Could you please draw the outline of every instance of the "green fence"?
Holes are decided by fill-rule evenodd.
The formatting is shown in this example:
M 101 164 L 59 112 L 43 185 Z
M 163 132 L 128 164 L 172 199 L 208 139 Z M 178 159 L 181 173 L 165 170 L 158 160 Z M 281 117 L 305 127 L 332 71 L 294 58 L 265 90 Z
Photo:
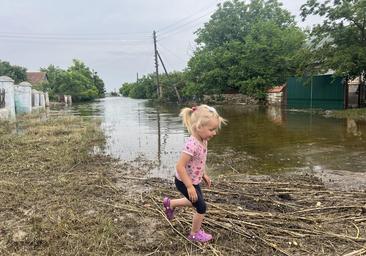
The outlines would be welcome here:
M 288 79 L 287 84 L 287 104 L 288 108 L 309 108 L 332 109 L 344 109 L 344 88 L 342 82 L 342 78 L 338 77 L 334 77 L 331 75 L 323 75 L 321 76 L 315 76 L 311 78 L 303 79 L 305 78 L 298 78 L 292 77 Z

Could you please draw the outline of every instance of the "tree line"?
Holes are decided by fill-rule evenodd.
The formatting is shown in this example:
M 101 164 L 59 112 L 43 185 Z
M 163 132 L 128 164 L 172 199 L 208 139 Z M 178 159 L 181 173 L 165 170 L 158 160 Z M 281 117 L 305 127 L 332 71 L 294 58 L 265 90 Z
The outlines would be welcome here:
M 336 75 L 351 79 L 360 76 L 365 76 L 366 58 L 366 33 L 365 29 L 366 9 L 366 0 L 342 0 L 328 1 L 308 0 L 301 6 L 301 16 L 303 20 L 313 15 L 322 17 L 322 23 L 316 25 L 311 29 L 301 29 L 296 23 L 294 17 L 276 0 L 252 0 L 248 3 L 237 0 L 233 0 L 218 4 L 217 9 L 206 24 L 196 31 L 196 38 L 197 48 L 193 56 L 188 62 L 187 67 L 181 72 L 173 72 L 160 78 L 164 94 L 162 101 L 177 101 L 173 86 L 176 87 L 184 99 L 193 99 L 205 94 L 240 93 L 262 99 L 265 95 L 265 91 L 272 86 L 285 83 L 289 76 L 308 76 L 325 73 L 330 70 Z M 147 74 L 135 82 L 124 83 L 120 89 L 122 95 L 134 98 L 145 98 L 152 99 L 157 98 L 157 88 L 155 74 Z
M 50 64 L 47 68 L 41 68 L 42 71 L 47 73 L 48 80 L 39 84 L 33 85 L 33 88 L 43 91 L 47 91 L 49 93 L 50 99 L 57 99 L 57 95 L 62 94 L 71 95 L 74 101 L 82 101 L 91 100 L 105 96 L 105 86 L 103 81 L 96 72 L 85 65 L 82 61 L 74 59 L 70 67 L 65 70 Z M 27 80 L 26 72 L 26 68 L 10 64 L 9 62 L 0 60 L 0 76 L 9 76 L 17 83 Z
M 7 76 L 13 79 L 17 84 L 23 81 L 26 81 L 27 77 L 26 76 L 26 68 L 19 66 L 15 65 L 11 65 L 9 62 L 0 60 L 0 76 Z

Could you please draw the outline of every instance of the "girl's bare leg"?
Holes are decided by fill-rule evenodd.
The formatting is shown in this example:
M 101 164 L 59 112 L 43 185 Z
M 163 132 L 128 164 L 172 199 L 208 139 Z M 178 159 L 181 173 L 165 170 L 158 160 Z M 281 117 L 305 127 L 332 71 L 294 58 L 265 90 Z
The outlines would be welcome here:
M 191 235 L 193 235 L 199 231 L 202 225 L 202 224 L 205 214 L 200 214 L 196 212 L 193 217 L 192 224 Z
M 170 207 L 174 209 L 174 208 L 179 207 L 184 207 L 189 206 L 187 207 L 192 207 L 192 203 L 186 198 L 184 197 L 185 198 L 178 199 L 174 199 L 170 200 Z
M 205 214 L 194 213 L 193 217 L 192 224 L 191 234 L 193 235 L 199 231 L 202 225 L 202 224 Z M 192 203 L 188 199 L 184 197 L 185 198 L 177 199 L 172 199 L 170 202 L 170 207 L 174 209 L 174 208 L 179 207 L 192 207 Z

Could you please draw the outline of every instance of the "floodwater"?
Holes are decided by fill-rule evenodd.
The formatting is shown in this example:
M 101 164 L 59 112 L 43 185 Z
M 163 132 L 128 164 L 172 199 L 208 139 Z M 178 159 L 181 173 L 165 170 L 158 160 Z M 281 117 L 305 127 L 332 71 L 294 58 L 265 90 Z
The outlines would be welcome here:
M 220 114 L 228 120 L 228 125 L 223 127 L 219 134 L 209 142 L 208 165 L 209 170 L 216 174 L 240 173 L 257 174 L 266 174 L 276 172 L 301 171 L 305 170 L 320 171 L 366 172 L 366 122 L 349 119 L 338 119 L 330 118 L 304 111 L 289 110 L 271 107 L 251 107 L 239 105 L 227 105 L 223 106 L 215 106 Z M 90 116 L 100 116 L 103 121 L 102 126 L 108 138 L 105 152 L 124 161 L 140 159 L 147 159 L 154 168 L 151 172 L 151 176 L 169 177 L 174 174 L 175 165 L 186 137 L 189 136 L 184 128 L 178 115 L 179 109 L 178 105 L 160 106 L 153 106 L 149 101 L 132 99 L 123 97 L 111 97 L 92 103 L 76 104 L 63 110 L 77 115 Z

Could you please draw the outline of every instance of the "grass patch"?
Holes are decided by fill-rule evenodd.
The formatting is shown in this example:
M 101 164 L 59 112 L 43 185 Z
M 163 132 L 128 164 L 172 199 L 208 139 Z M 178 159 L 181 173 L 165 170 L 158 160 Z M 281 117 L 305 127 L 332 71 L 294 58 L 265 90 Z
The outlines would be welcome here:
M 98 120 L 87 120 L 77 117 L 66 116 L 57 118 L 42 119 L 39 115 L 22 116 L 17 122 L 12 124 L 5 122 L 0 123 L 0 255 L 16 254 L 25 255 L 98 255 L 115 254 L 119 251 L 132 252 L 134 247 L 128 244 L 126 228 L 131 228 L 139 225 L 134 217 L 125 216 L 122 221 L 122 214 L 113 207 L 99 202 L 109 202 L 125 204 L 126 198 L 119 196 L 121 191 L 114 187 L 112 180 L 119 169 L 114 160 L 106 156 L 92 154 L 93 147 L 103 147 L 105 140 Z
M 176 198 L 180 196 L 171 182 L 145 177 L 150 166 L 146 160 L 139 159 L 137 165 L 117 162 L 108 156 L 92 154 L 94 147 L 103 147 L 105 140 L 98 120 L 67 116 L 44 119 L 37 115 L 23 116 L 16 124 L 1 122 L 0 128 L 0 255 L 282 255 L 344 255 L 360 255 L 366 252 L 365 193 L 327 190 L 320 181 L 308 175 L 303 176 L 253 177 L 243 174 L 221 177 L 214 181 L 215 187 L 203 189 L 209 207 L 204 226 L 206 230 L 214 235 L 212 243 L 205 245 L 191 243 L 185 238 L 189 231 L 192 215 L 192 209 L 179 209 L 172 223 L 166 220 L 161 204 L 162 196 L 167 195 Z

